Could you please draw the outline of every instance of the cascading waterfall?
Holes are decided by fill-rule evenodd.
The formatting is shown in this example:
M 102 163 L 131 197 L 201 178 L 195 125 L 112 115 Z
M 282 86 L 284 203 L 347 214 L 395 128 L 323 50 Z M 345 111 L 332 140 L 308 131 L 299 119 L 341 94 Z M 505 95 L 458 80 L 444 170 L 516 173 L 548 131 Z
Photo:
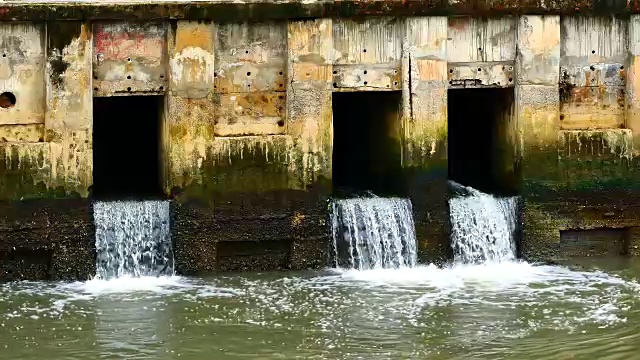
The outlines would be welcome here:
M 372 197 L 370 198 L 356 198 L 333 201 L 331 215 L 335 266 L 363 270 L 369 269 L 411 267 L 416 266 L 417 256 L 416 240 L 411 203 L 409 199 Z
M 109 279 L 129 276 L 133 277 L 148 276 L 170 275 L 174 273 L 172 248 L 169 223 L 170 213 L 168 201 L 115 201 L 111 202 L 94 202 L 94 217 L 96 229 L 96 249 L 97 253 L 96 278 L 101 279 Z
M 458 184 L 454 182 L 449 182 L 458 194 L 449 200 L 451 225 L 452 229 L 451 240 L 455 262 L 472 263 L 510 261 L 516 259 L 515 233 L 517 228 L 517 209 L 518 197 L 512 197 L 499 198 L 481 192 L 475 189 Z

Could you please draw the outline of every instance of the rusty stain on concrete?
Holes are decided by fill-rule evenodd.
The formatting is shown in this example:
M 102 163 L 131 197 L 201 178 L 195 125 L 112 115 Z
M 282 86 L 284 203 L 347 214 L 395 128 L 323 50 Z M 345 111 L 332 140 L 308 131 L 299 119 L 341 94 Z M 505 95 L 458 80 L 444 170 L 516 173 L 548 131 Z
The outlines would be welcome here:
M 110 96 L 116 94 L 124 95 L 139 93 L 163 94 L 166 90 L 167 78 L 167 24 L 163 22 L 159 23 L 148 22 L 150 23 L 94 23 L 93 28 L 94 33 L 93 82 L 95 96 Z

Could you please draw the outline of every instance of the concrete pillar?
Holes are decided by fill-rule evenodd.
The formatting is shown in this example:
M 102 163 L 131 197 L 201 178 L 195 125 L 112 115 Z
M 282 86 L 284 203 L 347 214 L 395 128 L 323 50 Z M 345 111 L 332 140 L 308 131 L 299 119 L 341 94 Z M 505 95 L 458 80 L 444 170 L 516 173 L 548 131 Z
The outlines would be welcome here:
M 544 183 L 557 179 L 557 148 L 559 124 L 559 96 L 560 20 L 560 16 L 546 16 L 528 15 L 519 17 L 518 24 L 516 70 L 516 121 L 518 132 L 516 137 L 517 153 L 521 154 L 522 161 L 521 168 L 523 180 L 522 191 L 525 198 L 524 225 L 521 251 L 523 256 L 544 256 L 553 252 L 559 242 L 559 233 L 556 226 L 547 222 L 554 220 L 537 209 L 536 204 L 528 202 L 528 196 Z
M 167 98 L 167 110 L 164 135 L 167 168 L 166 190 L 169 194 L 173 189 L 178 188 L 189 193 L 192 185 L 197 186 L 202 184 L 207 177 L 205 162 L 207 158 L 207 148 L 211 146 L 214 138 L 214 103 L 212 98 L 214 83 L 214 52 L 215 26 L 212 22 L 184 21 L 177 21 L 177 27 L 171 28 L 168 38 L 169 68 L 169 90 Z
M 295 148 L 294 152 L 295 166 L 291 169 L 295 173 L 292 188 L 303 187 L 307 184 L 313 183 L 321 178 L 331 179 L 332 119 L 332 91 L 331 86 L 333 65 L 332 64 L 333 36 L 331 19 L 316 19 L 310 20 L 290 21 L 288 25 L 287 43 L 288 49 L 287 121 L 287 134 L 293 138 Z
M 414 17 L 405 19 L 405 35 L 402 58 L 403 92 L 403 164 L 409 192 L 414 208 L 414 216 L 419 247 L 419 256 L 422 261 L 433 261 L 446 259 L 450 250 L 448 238 L 449 224 L 446 190 L 447 172 L 446 140 L 447 136 L 447 69 L 446 50 L 448 26 L 447 17 L 441 16 L 433 17 Z
M 627 109 L 625 123 L 625 127 L 631 130 L 633 138 L 633 149 L 634 156 L 637 156 L 640 146 L 640 15 L 631 15 L 628 23 L 629 53 L 628 65 L 626 80 L 626 104 Z
M 47 57 L 45 78 L 46 96 L 45 141 L 49 142 L 51 170 L 50 188 L 55 189 L 57 196 L 87 196 L 89 187 L 92 183 L 93 157 L 92 149 L 93 113 L 92 62 L 93 55 L 91 24 L 77 21 L 63 21 L 47 23 Z M 95 271 L 94 256 L 95 252 L 93 219 L 89 201 L 69 199 L 65 201 L 58 200 L 48 213 L 48 222 L 53 225 L 49 230 L 51 246 L 53 250 L 51 269 L 54 278 L 75 279 L 85 279 Z
M 287 133 L 293 140 L 292 163 L 290 167 L 290 188 L 303 190 L 312 192 L 308 196 L 309 201 L 316 202 L 316 210 L 305 215 L 302 211 L 291 231 L 295 232 L 303 231 L 303 224 L 319 224 L 325 221 L 321 218 L 326 216 L 326 205 L 323 209 L 322 200 L 330 195 L 331 183 L 332 129 L 332 60 L 333 40 L 332 19 L 321 19 L 289 21 L 287 35 L 288 62 L 287 71 L 289 80 L 287 84 Z M 291 246 L 291 268 L 317 267 L 324 265 L 327 258 L 328 237 L 311 238 L 302 233 L 295 236 Z
M 88 196 L 88 188 L 92 182 L 92 120 L 93 112 L 92 73 L 92 37 L 90 24 L 76 21 L 48 23 L 47 38 L 48 56 L 46 66 L 46 96 L 45 141 L 50 142 L 51 162 L 51 188 L 63 188 L 66 194 L 77 193 L 84 197 Z
M 198 197 L 201 187 L 208 182 L 213 182 L 213 174 L 209 151 L 214 140 L 214 103 L 212 98 L 214 85 L 214 53 L 215 25 L 211 23 L 181 20 L 177 22 L 177 26 L 171 29 L 168 38 L 169 68 L 169 87 L 164 125 L 165 158 L 167 167 L 166 192 L 170 191 L 176 195 L 175 209 L 177 216 L 171 218 L 176 219 L 172 226 L 175 240 L 176 270 L 185 274 L 211 271 L 215 270 L 217 245 L 215 237 L 207 235 L 209 226 L 213 221 L 213 205 L 209 197 Z M 210 206 L 202 206 L 197 213 L 187 205 L 192 199 Z

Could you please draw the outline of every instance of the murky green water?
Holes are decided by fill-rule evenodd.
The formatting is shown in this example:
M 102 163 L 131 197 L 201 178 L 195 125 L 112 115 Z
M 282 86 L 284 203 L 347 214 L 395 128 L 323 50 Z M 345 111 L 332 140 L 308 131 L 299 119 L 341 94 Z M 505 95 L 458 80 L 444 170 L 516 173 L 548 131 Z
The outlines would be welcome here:
M 635 279 L 640 276 L 640 263 L 630 260 L 606 261 L 586 264 L 579 270 L 556 266 L 534 266 L 524 263 L 458 267 L 446 269 L 423 267 L 411 269 L 356 272 L 280 273 L 228 275 L 205 278 L 159 278 L 123 279 L 82 283 L 15 283 L 0 285 L 0 358 L 5 359 L 228 359 L 286 359 L 301 358 L 324 359 L 477 359 L 631 359 L 640 357 L 640 285 Z

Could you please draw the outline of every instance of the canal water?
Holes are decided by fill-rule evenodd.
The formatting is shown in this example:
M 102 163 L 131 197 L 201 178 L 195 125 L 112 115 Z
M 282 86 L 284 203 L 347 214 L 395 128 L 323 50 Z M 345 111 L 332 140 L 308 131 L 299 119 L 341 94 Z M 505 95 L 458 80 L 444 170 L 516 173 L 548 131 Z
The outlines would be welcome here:
M 570 266 L 531 264 L 515 259 L 515 198 L 497 198 L 466 188 L 465 194 L 451 198 L 452 242 L 455 258 L 449 266 L 415 265 L 415 240 L 409 200 L 373 198 L 343 201 L 335 204 L 332 226 L 335 238 L 333 260 L 341 267 L 315 272 L 279 272 L 226 274 L 194 278 L 171 275 L 172 257 L 167 235 L 168 217 L 161 202 L 98 204 L 96 243 L 98 247 L 97 278 L 84 282 L 20 282 L 0 284 L 0 358 L 5 359 L 362 359 L 635 359 L 640 348 L 640 262 L 626 258 L 591 260 Z

